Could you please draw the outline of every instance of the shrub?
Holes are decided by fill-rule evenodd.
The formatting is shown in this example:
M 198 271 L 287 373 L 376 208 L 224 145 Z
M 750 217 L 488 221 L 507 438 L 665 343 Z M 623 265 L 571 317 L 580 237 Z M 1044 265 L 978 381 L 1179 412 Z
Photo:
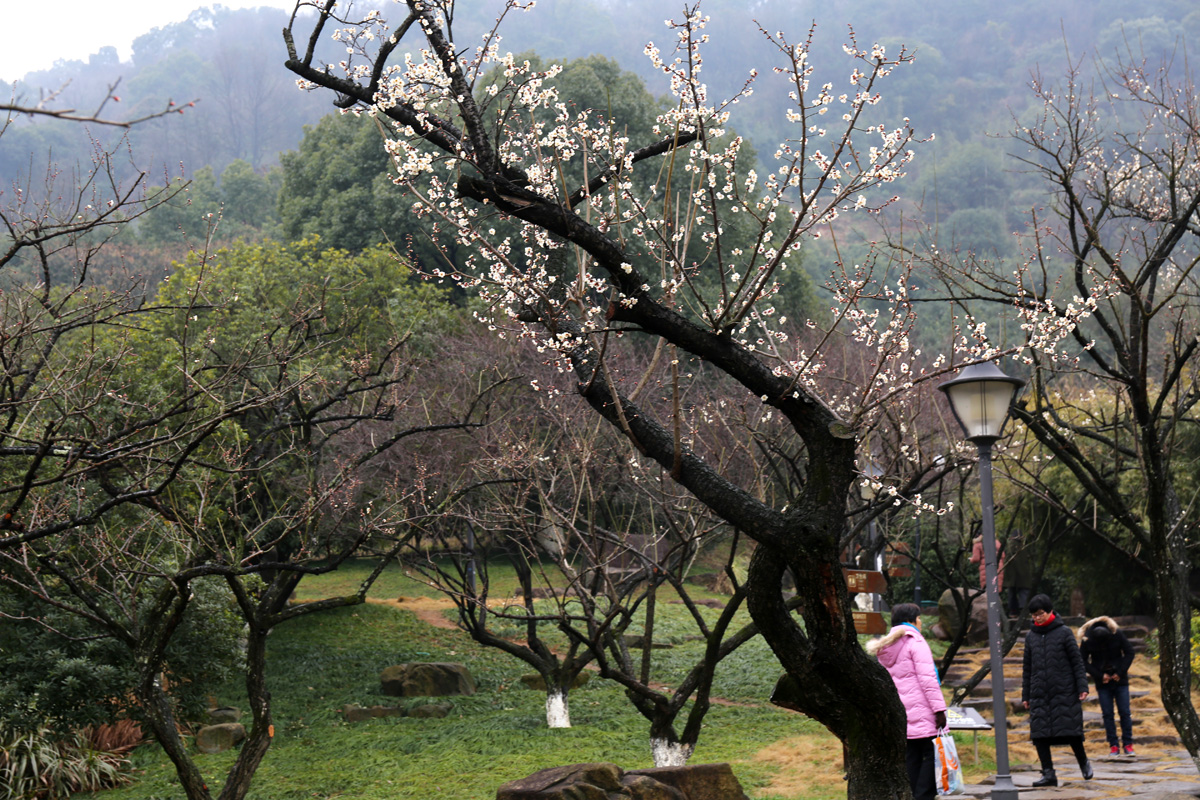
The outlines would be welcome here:
M 0 727 L 0 800 L 26 800 L 30 798 L 65 798 L 74 792 L 102 790 L 129 782 L 128 762 L 121 754 L 93 749 L 85 736 L 77 731 L 58 739 L 47 726 L 33 731 L 22 731 L 7 727 Z

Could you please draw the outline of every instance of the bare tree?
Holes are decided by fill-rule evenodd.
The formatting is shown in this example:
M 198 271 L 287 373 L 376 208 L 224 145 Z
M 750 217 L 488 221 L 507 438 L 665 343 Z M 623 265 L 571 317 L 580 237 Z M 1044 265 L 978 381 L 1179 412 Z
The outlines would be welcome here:
M 456 602 L 460 625 L 480 644 L 501 649 L 535 668 L 546 688 L 547 723 L 552 727 L 569 727 L 569 692 L 589 665 L 624 687 L 632 703 L 650 722 L 650 748 L 657 766 L 684 764 L 695 749 L 710 702 L 713 677 L 722 660 L 758 633 L 754 625 L 732 626 L 745 599 L 745 588 L 732 567 L 740 539 L 665 474 L 631 466 L 637 455 L 614 429 L 584 417 L 579 404 L 526 391 L 510 397 L 508 413 L 501 413 L 476 440 L 476 490 L 462 503 L 461 520 L 436 525 L 437 538 L 412 542 L 404 561 Z M 696 637 L 706 642 L 696 664 L 684 675 L 667 680 L 655 671 L 657 601 L 664 588 L 685 607 Z M 686 580 L 697 552 L 704 549 L 712 556 L 725 552 L 724 581 L 731 594 L 718 613 L 696 598 Z M 498 564 L 511 565 L 519 580 L 515 594 L 499 596 L 491 571 Z
M 120 84 L 119 79 L 107 87 L 105 95 L 91 111 L 57 106 L 66 85 L 52 91 L 41 91 L 36 101 L 14 92 L 7 103 L 0 103 L 0 112 L 6 115 L 0 126 L 0 133 L 11 124 L 14 116 L 45 117 L 73 122 L 126 128 L 173 113 L 184 113 L 184 109 L 195 105 L 193 100 L 181 105 L 170 99 L 158 110 L 123 119 L 112 117 L 105 113 L 112 105 L 120 102 L 120 98 L 116 93 Z

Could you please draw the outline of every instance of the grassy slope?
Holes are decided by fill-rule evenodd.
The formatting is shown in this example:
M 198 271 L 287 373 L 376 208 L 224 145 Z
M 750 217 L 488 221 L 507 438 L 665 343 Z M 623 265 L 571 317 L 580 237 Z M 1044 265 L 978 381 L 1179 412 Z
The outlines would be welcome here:
M 626 768 L 652 767 L 647 740 L 648 724 L 633 710 L 615 684 L 598 680 L 571 695 L 572 729 L 551 731 L 544 726 L 544 695 L 524 688 L 517 679 L 529 669 L 511 657 L 478 647 L 459 631 L 432 628 L 408 612 L 384 606 L 370 605 L 298 619 L 279 628 L 271 637 L 269 683 L 274 697 L 276 739 L 255 779 L 251 798 L 439 798 L 443 800 L 491 800 L 500 784 L 550 766 L 587 761 L 612 761 Z M 692 763 L 728 761 L 753 797 L 775 796 L 768 784 L 793 761 L 811 759 L 813 776 L 800 791 L 778 787 L 788 797 L 813 798 L 844 796 L 844 788 L 825 735 L 812 721 L 771 707 L 766 700 L 780 669 L 764 645 L 756 640 L 721 666 L 714 693 L 730 702 L 712 708 Z M 344 704 L 372 705 L 405 702 L 379 694 L 378 674 L 387 665 L 417 660 L 466 662 L 480 689 L 473 697 L 453 698 L 454 712 L 443 720 L 394 718 L 347 724 L 337 713 Z M 105 793 L 106 800 L 143 800 L 181 796 L 172 769 L 155 746 L 136 750 L 133 761 L 141 774 L 135 786 Z M 344 594 L 358 583 L 357 569 L 306 581 L 297 599 Z M 431 593 L 397 572 L 386 575 L 372 595 L 382 597 Z M 215 793 L 234 756 L 228 754 L 196 756 Z M 663 652 L 662 677 L 684 668 L 699 646 L 692 642 Z M 682 641 L 681 606 L 660 602 L 659 631 Z M 237 685 L 213 690 L 216 702 L 244 707 Z M 782 741 L 784 755 L 756 759 L 757 753 Z

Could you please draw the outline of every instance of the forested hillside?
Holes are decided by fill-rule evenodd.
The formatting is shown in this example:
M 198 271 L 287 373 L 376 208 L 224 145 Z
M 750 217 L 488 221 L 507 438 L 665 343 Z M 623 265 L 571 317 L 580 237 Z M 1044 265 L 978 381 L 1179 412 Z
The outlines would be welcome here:
M 1099 56 L 1110 59 L 1126 48 L 1155 62 L 1176 52 L 1176 62 L 1183 63 L 1183 41 L 1200 37 L 1200 10 L 1185 0 L 1149 0 L 1133 5 L 1112 0 L 1041 3 L 1028 0 L 1000 3 L 977 0 L 905 0 L 883 4 L 858 0 L 708 0 L 702 4 L 712 42 L 703 69 L 715 97 L 730 96 L 742 86 L 752 68 L 764 69 L 778 62 L 760 29 L 795 32 L 816 23 L 813 48 L 819 81 L 822 66 L 834 63 L 852 28 L 860 41 L 917 51 L 916 63 L 892 81 L 886 112 L 899 110 L 922 131 L 937 134 L 939 159 L 953 160 L 955 147 L 1010 128 L 1010 113 L 1021 114 L 1027 103 L 1030 73 L 1060 74 L 1068 61 Z M 240 158 L 259 171 L 278 163 L 280 152 L 297 147 L 303 128 L 331 111 L 328 98 L 298 92 L 282 65 L 285 55 L 280 33 L 288 15 L 275 9 L 233 10 L 219 6 L 197 9 L 187 21 L 146 32 L 135 41 L 131 60 L 121 63 L 114 48 L 103 48 L 87 61 L 59 62 L 53 69 L 27 74 L 16 90 L 28 99 L 64 86 L 61 103 L 85 109 L 103 97 L 105 88 L 119 80 L 120 107 L 109 106 L 108 113 L 131 116 L 173 100 L 183 113 L 138 127 L 129 135 L 140 166 L 177 176 L 209 166 L 219 175 L 228 163 Z M 503 46 L 516 52 L 534 51 L 544 58 L 568 60 L 599 53 L 642 76 L 656 96 L 667 88 L 642 51 L 647 41 L 665 41 L 664 20 L 682 11 L 677 0 L 547 0 L 532 14 L 516 14 L 507 21 Z M 62 163 L 86 159 L 90 148 L 80 132 L 50 120 L 10 130 L 0 155 L 0 176 L 5 186 L 51 149 Z M 771 152 L 786 133 L 774 86 L 748 97 L 740 114 L 746 134 L 760 152 Z M 474 40 L 486 33 L 501 5 L 500 0 L 479 0 L 457 6 L 458 25 Z M 957 190 L 943 182 L 938 192 L 952 197 Z M 339 52 L 330 40 L 327 59 Z
M 358 249 L 388 239 L 418 256 L 428 241 L 407 211 L 411 201 L 391 186 L 387 157 L 375 132 L 336 117 L 328 96 L 300 91 L 283 66 L 285 13 L 275 9 L 234 10 L 216 6 L 198 9 L 184 22 L 149 31 L 135 40 L 130 60 L 122 63 L 113 48 L 27 76 L 14 89 L 27 102 L 61 89 L 56 105 L 90 110 L 115 86 L 104 116 L 129 119 L 174 103 L 175 112 L 127 130 L 40 118 L 16 118 L 0 146 L 0 192 L 21 186 L 37 195 L 48 161 L 67 171 L 89 164 L 98 144 L 107 150 L 126 135 L 128 156 L 112 164 L 122 180 L 144 171 L 148 186 L 191 185 L 185 193 L 140 226 L 141 246 L 168 246 L 167 258 L 180 257 L 179 246 L 204 234 L 211 213 L 222 217 L 220 239 L 300 236 L 318 232 L 332 244 Z M 1111 0 L 1057 3 L 945 0 L 869 3 L 864 0 L 706 0 L 700 8 L 710 17 L 703 73 L 714 99 L 732 97 L 751 75 L 783 62 L 769 35 L 783 29 L 794 37 L 812 26 L 813 83 L 845 80 L 830 66 L 844 63 L 842 49 L 850 41 L 917 53 L 913 63 L 889 76 L 878 119 L 909 118 L 924 143 L 899 187 L 904 213 L 936 229 L 943 246 L 1006 257 L 1014 255 L 1013 232 L 1024 228 L 1029 210 L 1045 199 L 1018 162 L 1009 132 L 1037 111 L 1029 81 L 1038 73 L 1057 83 L 1072 63 L 1096 77 L 1119 59 L 1183 65 L 1187 39 L 1200 39 L 1200 10 L 1184 0 L 1149 0 L 1134 7 Z M 575 61 L 599 54 L 607 66 L 568 71 L 558 79 L 570 102 L 612 109 L 627 124 L 644 125 L 622 110 L 630 80 L 643 79 L 647 97 L 664 97 L 668 86 L 643 52 L 648 42 L 667 47 L 666 20 L 682 11 L 677 0 L 548 0 L 531 13 L 509 14 L 500 46 L 534 59 Z M 769 157 L 789 135 L 785 82 L 760 80 L 739 102 L 737 130 L 759 154 Z M 478 0 L 457 5 L 456 24 L 464 48 L 484 39 L 503 5 L 500 0 Z M 830 255 L 820 241 L 810 246 L 806 269 L 820 286 Z M 346 53 L 326 30 L 322 60 L 337 61 Z M 331 162 L 326 151 L 353 140 L 353 147 Z M 354 4 L 347 18 L 366 14 L 371 4 Z M 604 72 L 629 76 L 613 84 Z
M 136 165 L 159 176 L 189 176 L 206 165 L 220 174 L 229 163 L 240 158 L 257 170 L 278 163 L 278 153 L 296 146 L 304 124 L 313 122 L 329 110 L 326 101 L 297 91 L 283 69 L 280 31 L 288 16 L 277 9 L 233 10 L 217 6 L 194 11 L 185 22 L 148 31 L 134 41 L 132 60 L 120 63 L 115 48 L 104 48 L 84 61 L 58 62 L 53 69 L 28 74 L 16 87 L 16 96 L 36 100 L 42 93 L 63 89 L 56 105 L 91 111 L 105 96 L 107 88 L 115 84 L 115 97 L 105 108 L 105 117 L 123 119 L 155 111 L 171 100 L 179 112 L 138 126 L 128 134 Z M 56 120 L 19 121 L 7 135 L 0 156 L 0 173 L 4 186 L 29 169 L 31 153 L 37 171 L 50 151 L 60 164 L 90 161 L 90 136 L 109 143 L 124 132 L 92 126 L 87 130 Z

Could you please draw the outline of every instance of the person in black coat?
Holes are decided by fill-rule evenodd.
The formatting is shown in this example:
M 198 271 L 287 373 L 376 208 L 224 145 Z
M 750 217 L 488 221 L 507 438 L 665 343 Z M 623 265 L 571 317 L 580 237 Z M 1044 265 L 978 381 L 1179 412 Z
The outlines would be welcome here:
M 1029 601 L 1033 625 L 1025 640 L 1024 650 L 1022 704 L 1029 711 L 1031 737 L 1038 754 L 1042 769 L 1042 778 L 1031 785 L 1038 787 L 1058 785 L 1050 749 L 1052 745 L 1066 744 L 1071 747 L 1085 780 L 1092 778 L 1094 773 L 1083 746 L 1082 702 L 1088 695 L 1088 683 L 1084 663 L 1072 631 L 1054 614 L 1052 602 L 1048 596 L 1039 593 Z
M 1005 584 L 1008 588 L 1008 616 L 1017 617 L 1022 613 L 1029 601 L 1035 581 L 1034 568 L 1031 556 L 1031 545 L 1027 543 L 1020 531 L 1013 531 L 1005 548 L 1008 555 Z
M 1116 755 L 1123 751 L 1119 748 L 1113 710 L 1115 700 L 1121 723 L 1121 743 L 1125 755 L 1134 756 L 1128 673 L 1134 656 L 1132 647 L 1115 621 L 1105 615 L 1088 621 L 1079 630 L 1080 651 L 1087 670 L 1095 682 L 1111 754 Z

